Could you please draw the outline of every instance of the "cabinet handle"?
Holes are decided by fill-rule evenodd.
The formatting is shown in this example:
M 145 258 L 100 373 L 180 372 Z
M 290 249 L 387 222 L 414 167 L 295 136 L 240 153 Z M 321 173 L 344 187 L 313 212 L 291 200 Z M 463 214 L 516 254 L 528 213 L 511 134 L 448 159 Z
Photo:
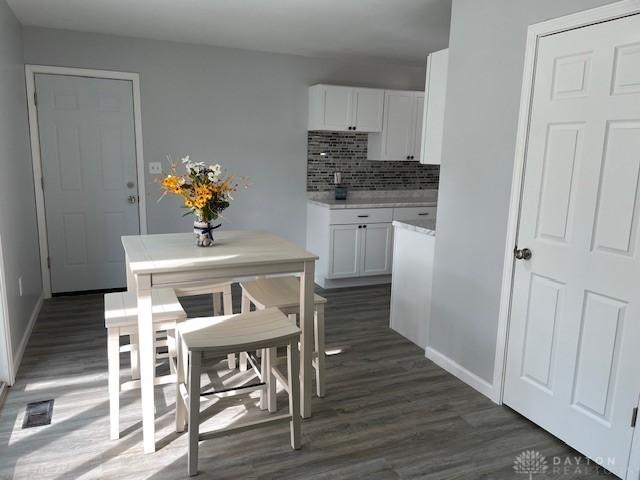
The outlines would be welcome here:
M 368 215 L 357 215 L 358 218 L 367 218 L 370 216 Z
M 419 216 L 427 216 L 430 214 L 427 212 L 421 212 L 423 213 L 418 213 Z
M 356 130 L 356 126 L 353 126 L 353 130 L 355 131 Z
M 362 225 L 358 225 L 358 229 L 361 229 L 362 227 Z
M 367 225 L 362 225 L 364 226 L 362 227 L 366 229 L 367 227 Z

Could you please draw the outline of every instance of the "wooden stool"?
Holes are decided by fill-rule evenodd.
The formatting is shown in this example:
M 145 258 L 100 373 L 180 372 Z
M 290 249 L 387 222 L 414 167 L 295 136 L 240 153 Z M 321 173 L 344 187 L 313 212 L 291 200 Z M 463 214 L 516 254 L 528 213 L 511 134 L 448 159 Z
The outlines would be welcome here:
M 232 433 L 265 426 L 278 422 L 289 422 L 291 447 L 298 450 L 301 446 L 301 435 L 299 361 L 298 343 L 301 330 L 294 325 L 277 308 L 265 310 L 229 316 L 190 319 L 177 326 L 176 333 L 178 365 L 177 372 L 176 431 L 183 431 L 188 419 L 188 472 L 191 477 L 197 473 L 199 441 L 226 435 Z M 223 355 L 241 351 L 253 351 L 261 349 L 272 351 L 281 346 L 287 346 L 289 397 L 289 413 L 212 431 L 200 433 L 200 401 L 201 361 L 204 353 Z M 234 392 L 227 390 L 218 393 L 219 397 L 266 389 L 269 383 L 275 383 L 272 372 L 268 370 L 264 376 L 257 375 L 262 379 L 260 384 L 237 388 Z
M 277 308 L 297 322 L 299 311 L 300 282 L 298 278 L 293 276 L 261 278 L 254 281 L 242 282 L 242 312 L 249 311 L 251 302 L 255 305 L 256 309 L 261 310 L 268 308 Z M 324 322 L 324 306 L 328 301 L 319 295 L 314 294 L 315 313 L 314 318 L 314 336 L 315 348 L 313 362 L 316 374 L 316 389 L 318 397 L 323 397 L 325 393 L 325 345 Z M 246 361 L 246 354 L 241 354 L 240 366 Z M 265 409 L 266 401 L 261 399 L 261 407 Z M 275 396 L 275 389 L 269 393 L 269 397 Z
M 120 352 L 129 351 L 131 356 L 132 372 L 132 378 L 136 378 L 136 373 L 138 362 L 138 335 L 137 299 L 135 292 L 117 292 L 104 294 L 105 316 L 105 325 L 107 329 L 108 357 L 108 381 L 110 412 L 110 436 L 112 440 L 119 439 L 119 395 L 122 390 L 129 390 L 141 387 L 139 380 L 120 383 Z M 172 372 L 176 371 L 171 357 L 175 357 L 175 341 L 172 335 L 177 323 L 186 319 L 186 314 L 172 289 L 152 289 L 152 311 L 154 328 L 156 332 L 167 331 L 167 343 L 169 360 Z M 157 384 L 175 383 L 175 375 L 167 375 L 155 379 Z M 120 336 L 128 336 L 130 340 L 129 345 L 120 347 Z M 156 343 L 156 347 L 165 345 Z
M 219 279 L 214 282 L 197 282 L 185 284 L 173 289 L 176 293 L 177 297 L 185 297 L 212 294 L 214 316 L 223 314 L 228 316 L 233 314 L 231 279 Z M 236 369 L 236 358 L 234 353 L 228 356 L 228 365 L 229 369 Z M 219 301 L 222 296 L 222 309 Z

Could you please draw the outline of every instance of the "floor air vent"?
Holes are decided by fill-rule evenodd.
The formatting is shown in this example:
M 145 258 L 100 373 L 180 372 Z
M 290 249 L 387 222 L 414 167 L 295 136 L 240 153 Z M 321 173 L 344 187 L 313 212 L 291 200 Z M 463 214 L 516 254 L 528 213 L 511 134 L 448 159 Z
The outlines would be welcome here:
M 54 400 L 48 400 L 28 403 L 26 407 L 26 412 L 22 428 L 27 428 L 41 426 L 50 424 L 52 416 Z

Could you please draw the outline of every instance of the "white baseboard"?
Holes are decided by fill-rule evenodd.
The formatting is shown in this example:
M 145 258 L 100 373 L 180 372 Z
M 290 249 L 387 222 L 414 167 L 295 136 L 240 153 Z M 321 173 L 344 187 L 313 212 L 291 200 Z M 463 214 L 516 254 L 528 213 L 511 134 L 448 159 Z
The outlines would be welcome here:
M 4 404 L 6 398 L 8 394 L 8 390 L 9 388 L 7 383 L 3 382 L 0 381 L 0 411 L 1 411 Z
M 11 374 L 11 385 L 13 385 L 26 348 L 42 306 L 44 298 L 43 294 L 41 294 L 38 299 L 30 317 L 28 324 L 22 339 L 18 348 L 14 353 L 13 358 L 13 362 Z
M 391 275 L 381 275 L 379 276 L 371 276 L 357 277 L 338 279 L 330 279 L 320 276 L 316 276 L 315 283 L 325 289 L 342 288 L 362 286 L 366 286 L 384 284 L 391 284 Z
M 431 347 L 425 348 L 425 356 L 437 365 L 489 398 L 496 403 L 500 403 L 497 399 L 495 390 L 493 385 L 468 370 L 453 360 L 439 352 Z

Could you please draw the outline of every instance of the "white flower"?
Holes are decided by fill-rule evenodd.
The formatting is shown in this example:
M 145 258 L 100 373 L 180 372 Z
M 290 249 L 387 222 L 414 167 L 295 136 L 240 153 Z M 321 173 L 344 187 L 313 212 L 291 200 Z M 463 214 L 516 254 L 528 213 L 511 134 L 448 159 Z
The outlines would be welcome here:
M 209 165 L 209 170 L 211 170 L 216 175 L 220 175 L 222 168 L 220 164 Z
M 186 156 L 181 159 L 182 164 L 189 164 L 190 162 L 190 156 L 188 155 Z
M 213 182 L 217 180 L 217 175 L 210 171 L 207 175 L 209 181 Z

